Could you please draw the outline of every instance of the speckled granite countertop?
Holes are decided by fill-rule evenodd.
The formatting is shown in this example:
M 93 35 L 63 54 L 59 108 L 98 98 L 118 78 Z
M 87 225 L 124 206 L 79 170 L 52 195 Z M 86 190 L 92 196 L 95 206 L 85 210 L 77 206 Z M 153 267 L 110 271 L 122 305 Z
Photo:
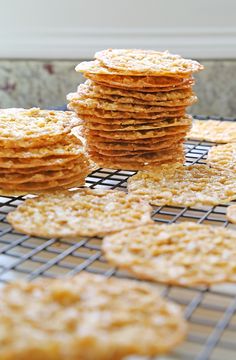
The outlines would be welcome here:
M 0 107 L 4 108 L 9 107 L 29 107 L 33 106 L 46 107 L 60 106 L 66 103 L 66 94 L 75 90 L 78 84 L 83 81 L 83 77 L 75 72 L 74 68 L 77 63 L 74 61 L 56 61 L 0 60 Z M 211 61 L 201 61 L 205 66 L 205 70 L 198 74 L 195 89 L 200 101 L 189 111 L 195 114 L 203 114 L 236 117 L 236 60 L 232 61 L 224 60 Z

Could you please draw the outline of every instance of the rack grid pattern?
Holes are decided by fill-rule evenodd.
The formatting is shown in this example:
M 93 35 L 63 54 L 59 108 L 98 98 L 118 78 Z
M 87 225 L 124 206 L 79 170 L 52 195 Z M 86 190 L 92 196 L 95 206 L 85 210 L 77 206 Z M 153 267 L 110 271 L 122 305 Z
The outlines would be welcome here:
M 0 286 L 10 281 L 20 279 L 32 280 L 39 277 L 59 277 L 67 275 L 73 275 L 82 271 L 101 274 L 105 276 L 130 277 L 127 273 L 118 271 L 106 262 L 101 252 L 101 239 L 97 238 L 55 239 L 48 239 L 25 236 L 13 230 L 5 219 L 7 213 L 23 202 L 26 197 L 0 197 Z M 180 346 L 170 355 L 154 358 L 164 360 L 236 360 L 236 284 L 226 284 L 214 286 L 210 288 L 204 287 L 197 287 L 185 288 L 174 286 L 157 285 L 163 295 L 179 304 L 183 307 L 186 318 L 189 322 L 189 334 L 184 344 Z M 194 208 L 165 206 L 161 207 L 155 207 L 153 211 L 153 219 L 160 223 L 169 223 L 185 221 L 191 221 L 236 229 L 234 225 L 228 223 L 225 216 L 227 205 L 220 205 L 199 210 Z M 92 188 L 108 188 L 126 190 L 127 179 L 136 172 L 108 169 L 98 169 L 89 175 L 86 184 Z M 186 141 L 186 164 L 205 163 L 208 151 L 213 144 L 205 142 L 193 141 Z M 199 116 L 195 118 L 208 120 L 208 117 Z M 224 119 L 220 119 L 234 121 L 235 119 Z

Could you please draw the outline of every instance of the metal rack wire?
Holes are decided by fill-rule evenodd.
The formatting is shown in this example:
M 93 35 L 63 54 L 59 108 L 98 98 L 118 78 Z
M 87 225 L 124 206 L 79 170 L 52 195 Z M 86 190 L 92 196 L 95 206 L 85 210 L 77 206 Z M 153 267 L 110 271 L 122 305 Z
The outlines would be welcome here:
M 102 274 L 108 276 L 129 277 L 125 272 L 117 271 L 104 260 L 101 251 L 101 239 L 97 238 L 55 239 L 47 239 L 25 236 L 13 230 L 5 219 L 7 213 L 24 201 L 25 197 L 0 197 L 0 285 L 15 279 L 26 279 L 31 280 L 37 277 L 59 277 L 65 275 L 72 275 L 84 270 L 89 272 Z M 208 360 L 235 360 L 236 356 L 236 285 L 226 284 L 214 286 L 210 288 L 202 287 L 183 288 L 175 286 L 166 286 L 157 284 L 164 296 L 178 303 L 183 307 L 185 315 L 189 322 L 189 332 L 187 340 L 169 356 L 155 358 L 164 360 Z M 191 221 L 218 226 L 236 227 L 228 223 L 225 217 L 227 205 L 222 205 L 211 207 L 207 207 L 201 210 L 193 208 L 166 206 L 153 208 L 153 220 L 162 223 L 169 223 L 185 221 Z M 135 173 L 131 171 L 104 169 L 100 169 L 93 172 L 87 179 L 87 185 L 93 188 L 108 188 L 125 190 L 127 179 Z M 209 149 L 214 144 L 205 142 L 189 141 L 186 144 L 186 160 L 187 164 L 204 163 Z M 207 117 L 197 116 L 207 121 Z M 220 119 L 234 121 L 236 119 Z

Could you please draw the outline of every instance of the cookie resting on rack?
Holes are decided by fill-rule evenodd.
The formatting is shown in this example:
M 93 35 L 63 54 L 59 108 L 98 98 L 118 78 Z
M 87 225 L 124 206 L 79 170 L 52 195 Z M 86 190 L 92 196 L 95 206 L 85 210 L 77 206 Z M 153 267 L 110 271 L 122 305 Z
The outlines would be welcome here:
M 152 209 L 150 205 L 135 195 L 128 195 L 121 191 L 105 190 L 84 188 L 72 191 L 63 191 L 42 195 L 32 199 L 28 199 L 15 210 L 8 214 L 7 219 L 16 230 L 26 234 L 44 237 L 48 238 L 55 237 L 97 236 L 101 236 L 118 231 L 122 229 L 133 227 L 152 222 L 150 215 Z
M 134 229 L 125 230 L 113 235 L 108 236 L 104 238 L 102 247 L 106 258 L 112 265 L 129 272 L 141 279 L 146 279 L 167 284 L 184 286 L 211 285 L 219 283 L 236 281 L 236 270 L 235 266 L 236 258 L 236 232 L 231 230 L 219 227 L 199 224 L 191 222 L 182 222 L 184 223 L 168 224 L 160 225 L 156 224 L 141 226 Z
M 158 291 L 155 287 L 135 281 L 112 278 L 108 279 L 102 276 L 83 273 L 71 278 L 39 280 L 35 282 L 18 282 L 7 285 L 0 291 L 0 360 L 42 360 L 70 360 L 74 359 L 93 360 L 120 360 L 129 355 L 138 355 L 151 356 L 169 351 L 184 339 L 186 332 L 186 324 L 179 307 L 161 298 Z
M 236 143 L 236 121 L 232 121 L 204 120 L 194 120 L 193 125 L 190 131 L 187 136 L 190 139 L 202 141 L 206 141 L 218 143 Z
M 143 171 L 136 174 L 128 180 L 128 188 L 129 192 L 143 198 L 148 201 L 153 205 L 161 206 L 165 205 L 178 206 L 186 206 L 197 207 L 210 206 L 227 203 L 236 199 L 236 173 L 232 171 L 224 169 L 212 168 L 206 165 L 195 164 L 195 165 L 186 166 L 180 165 L 163 165 L 153 172 L 147 172 Z

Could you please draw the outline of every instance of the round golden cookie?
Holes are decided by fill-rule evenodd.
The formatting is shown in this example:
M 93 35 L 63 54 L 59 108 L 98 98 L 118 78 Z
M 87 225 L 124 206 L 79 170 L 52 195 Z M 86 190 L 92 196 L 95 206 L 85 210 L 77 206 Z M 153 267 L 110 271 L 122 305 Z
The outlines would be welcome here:
M 190 89 L 179 90 L 175 90 L 168 92 L 152 92 L 148 93 L 139 91 L 133 91 L 130 89 L 128 90 L 124 89 L 114 88 L 107 86 L 100 85 L 88 79 L 84 84 L 80 84 L 77 91 L 83 93 L 89 91 L 89 93 L 97 94 L 99 96 L 105 95 L 110 96 L 116 96 L 122 98 L 128 98 L 132 97 L 138 101 L 152 102 L 163 101 L 176 101 L 190 97 L 194 95 L 193 91 Z
M 5 184 L 1 183 L 0 188 L 3 190 L 23 191 L 26 193 L 40 193 L 46 191 L 52 192 L 53 191 L 58 188 L 67 189 L 68 189 L 75 186 L 83 186 L 85 183 L 85 179 L 88 174 L 86 171 L 81 172 L 79 171 L 78 173 L 74 173 L 62 179 L 57 179 L 49 181 L 39 182 L 27 182 L 20 184 L 8 184 L 10 183 Z
M 139 92 L 144 93 L 150 93 L 165 92 L 163 93 L 179 90 L 191 90 L 193 85 L 195 84 L 195 80 L 191 78 L 185 79 L 181 83 L 174 85 L 168 84 L 164 86 L 157 84 L 149 85 L 153 83 L 153 77 L 151 80 L 147 80 L 147 77 L 134 77 L 136 76 L 131 77 L 114 75 L 104 75 L 88 73 L 85 73 L 84 76 L 98 85 L 105 86 L 111 88 L 115 88 L 123 90 Z M 160 79 L 157 80 L 160 82 Z
M 60 171 L 48 171 L 40 173 L 30 174 L 32 175 L 27 176 L 27 174 L 18 174 L 14 173 L 6 174 L 1 174 L 0 182 L 0 186 L 4 186 L 4 184 L 10 185 L 13 184 L 11 185 L 17 184 L 15 185 L 31 182 L 41 183 L 53 180 L 62 179 L 67 176 L 71 173 L 71 170 L 66 170 L 62 171 L 58 170 Z
M 46 110 L 41 110 L 37 108 L 33 108 L 31 109 L 8 109 L 0 110 L 0 126 L 1 130 L 0 139 L 0 145 L 6 148 L 22 148 L 37 147 L 55 143 L 63 140 L 65 134 L 69 133 L 73 127 L 81 124 L 81 120 L 76 117 L 74 113 L 70 112 Z
M 154 113 L 172 111 L 180 111 L 187 107 L 183 105 L 179 106 L 156 106 L 144 105 L 140 105 L 125 103 L 121 103 L 103 100 L 104 99 L 88 98 L 82 98 L 76 93 L 72 93 L 68 95 L 68 99 L 72 104 L 77 105 L 78 109 L 81 107 L 88 109 L 99 109 L 107 111 L 131 112 L 138 113 Z
M 102 118 L 100 117 L 82 114 L 80 116 L 83 121 L 84 126 L 86 126 L 88 122 L 89 123 L 95 123 L 107 125 L 107 126 L 112 125 L 136 125 L 145 123 L 146 124 L 161 123 L 159 124 L 166 123 L 170 124 L 175 123 L 182 123 L 187 122 L 189 125 L 190 121 L 186 120 L 187 118 L 190 119 L 189 115 L 184 115 L 181 119 L 179 118 L 172 118 L 174 117 L 169 118 L 163 117 L 165 118 L 151 119 L 143 119 L 129 118 L 121 119 L 123 118 L 117 119 Z M 192 125 L 192 120 L 191 123 Z
M 229 221 L 235 224 L 236 224 L 236 205 L 232 205 L 228 207 L 227 206 L 226 216 Z
M 79 163 L 81 167 L 88 167 L 89 163 L 88 159 L 84 159 L 82 162 L 80 157 L 78 158 L 72 158 L 72 160 L 68 159 L 69 160 L 61 165 L 42 166 L 28 167 L 12 168 L 0 167 L 0 174 L 22 174 L 26 175 L 29 174 L 33 174 L 48 171 L 53 171 L 68 170 L 74 168 L 75 165 Z
M 204 68 L 201 64 L 196 61 L 189 59 L 185 59 L 180 56 L 169 53 L 168 51 L 160 52 L 152 50 L 130 49 L 108 49 L 100 51 L 95 54 L 95 58 L 99 60 L 103 65 L 114 71 L 119 71 L 126 76 L 131 74 L 135 75 L 158 76 L 178 76 L 183 77 L 199 71 Z
M 108 190 L 94 190 L 86 188 L 71 192 L 72 191 L 57 192 L 53 194 L 40 196 L 36 198 L 27 200 L 14 211 L 8 214 L 7 220 L 19 231 L 27 234 L 45 237 L 64 237 L 87 236 L 102 236 L 123 229 L 151 222 L 150 214 L 152 209 L 147 203 L 135 196 L 125 194 L 124 192 Z
M 117 150 L 128 149 L 129 147 L 140 146 L 145 145 L 143 146 L 157 147 L 165 143 L 169 143 L 176 142 L 184 138 L 188 127 L 182 128 L 182 130 L 177 133 L 172 133 L 165 135 L 158 137 L 160 138 L 143 139 L 133 140 L 131 143 L 130 140 L 124 139 L 123 140 L 119 139 L 109 139 L 100 137 L 94 138 L 96 137 L 89 137 L 88 146 L 96 146 L 102 149 L 108 149 L 106 150 L 113 149 L 114 146 Z
M 1 184 L 0 189 L 0 194 L 4 196 L 17 196 L 29 194 L 50 194 L 56 191 L 64 191 L 68 189 L 77 188 L 85 185 L 85 178 L 88 174 L 88 171 L 83 170 L 76 175 L 72 175 L 68 178 L 62 179 L 46 182 L 44 184 L 36 183 L 31 182 L 18 185 L 14 184 L 14 186 L 11 185 Z
M 191 124 L 191 120 L 192 119 L 187 116 L 186 117 L 178 119 L 173 118 L 164 120 L 160 119 L 149 123 L 144 121 L 146 120 L 144 119 L 143 118 L 143 122 L 137 124 L 134 119 L 134 122 L 130 124 L 118 123 L 118 121 L 115 123 L 112 121 L 106 124 L 102 123 L 96 123 L 94 118 L 94 122 L 90 121 L 86 121 L 84 125 L 86 129 L 96 130 L 107 131 L 133 131 L 140 130 L 157 129 L 170 127 L 175 126 L 184 126 L 189 125 Z
M 121 360 L 130 355 L 157 355 L 169 351 L 183 340 L 186 334 L 187 326 L 180 307 L 162 298 L 158 290 L 153 286 L 132 280 L 109 278 L 99 275 L 89 274 L 84 272 L 75 276 L 64 279 L 43 279 L 32 282 L 20 281 L 6 285 L 1 291 L 0 296 L 1 305 L 0 310 L 1 323 L 0 350 L 0 358 L 9 360 L 24 359 L 32 359 L 69 360 L 75 359 L 92 360 Z
M 26 178 L 24 182 L 18 180 L 18 184 L 14 179 L 10 181 L 0 182 L 0 190 L 11 191 L 22 191 L 25 193 L 32 193 L 51 192 L 58 188 L 63 189 L 68 189 L 72 187 L 79 186 L 83 186 L 85 183 L 85 179 L 87 175 L 92 171 L 91 166 L 82 166 L 77 164 L 73 169 L 63 172 L 63 177 L 60 171 L 60 177 L 56 177 L 50 178 L 48 175 L 47 180 L 43 174 L 38 174 L 38 180 L 37 178 L 37 174 L 32 174 L 35 175 L 32 181 L 31 181 Z M 29 176 L 30 179 L 32 175 Z
M 65 157 L 52 156 L 41 158 L 34 158 L 30 159 L 24 158 L 1 158 L 0 156 L 0 168 L 21 169 L 31 168 L 38 167 L 44 167 L 63 166 L 67 163 L 73 161 L 71 160 L 76 160 L 81 159 L 81 163 L 82 163 L 87 160 L 86 159 L 85 154 L 81 153 L 80 155 L 69 156 Z
M 139 278 L 170 284 L 184 286 L 209 285 L 225 282 L 236 282 L 236 271 L 235 267 L 236 255 L 236 232 L 223 228 L 189 222 L 177 223 L 179 224 L 163 225 L 155 224 L 143 226 L 133 229 L 125 230 L 116 234 L 105 237 L 102 247 L 106 258 L 111 264 L 118 267 L 129 271 Z
M 195 81 L 191 76 L 184 78 L 163 77 L 145 76 L 130 76 L 120 75 L 117 73 L 108 73 L 104 74 L 97 72 L 97 73 L 89 71 L 91 72 L 85 72 L 84 75 L 87 78 L 94 81 L 95 83 L 109 85 L 107 86 L 114 87 L 129 88 L 134 90 L 137 89 L 144 89 L 142 88 L 151 89 L 155 89 L 155 93 L 159 89 L 163 90 L 171 88 L 182 88 L 185 86 L 193 85 Z M 99 72 L 101 69 L 99 67 Z
M 93 116 L 102 118 L 115 119 L 122 119 L 120 118 L 129 119 L 155 119 L 166 118 L 175 117 L 173 118 L 182 117 L 185 115 L 185 107 L 179 107 L 178 109 L 170 108 L 161 110 L 158 112 L 152 112 L 152 113 L 144 111 L 142 112 L 136 112 L 116 111 L 112 111 L 100 109 L 93 108 L 91 109 L 84 106 L 79 105 L 75 102 L 70 102 L 68 107 L 76 112 L 79 117 L 80 115 L 82 119 L 84 115 L 89 116 Z
M 94 94 L 93 95 L 97 97 L 108 96 L 114 96 L 121 99 L 128 98 L 134 99 L 137 101 L 148 102 L 153 102 L 155 103 L 159 101 L 165 102 L 174 101 L 180 101 L 195 95 L 192 90 L 187 89 L 183 90 L 178 90 L 167 92 L 154 92 L 148 93 L 137 91 L 132 91 L 130 88 L 129 90 L 116 88 L 100 85 L 88 79 L 85 83 L 78 85 L 77 92 L 85 96 Z
M 213 142 L 220 143 L 236 143 L 236 121 L 230 121 L 208 120 L 194 120 L 193 125 L 190 132 L 189 131 L 188 138 L 191 139 L 196 140 Z
M 86 132 L 87 140 L 88 144 L 94 143 L 99 144 L 114 143 L 118 144 L 123 143 L 130 145 L 131 144 L 130 140 L 132 140 L 132 144 L 136 145 L 137 144 L 156 144 L 167 136 L 171 136 L 175 137 L 180 135 L 184 137 L 189 129 L 189 126 L 175 126 L 171 127 L 157 129 L 155 133 L 155 137 L 151 137 L 145 136 L 145 131 L 141 138 L 136 138 L 136 132 L 127 132 L 125 137 L 123 132 L 121 132 L 116 139 L 114 136 L 107 136 L 107 134 L 117 135 L 117 132 L 112 133 L 110 132 L 105 132 L 97 131 L 87 129 Z M 128 137 L 127 134 L 128 133 Z
M 100 92 L 93 91 L 90 87 L 84 84 L 80 84 L 77 90 L 77 93 L 71 93 L 66 96 L 69 101 L 72 99 L 76 99 L 80 100 L 85 99 L 94 99 L 97 101 L 103 100 L 108 101 L 119 104 L 126 104 L 150 106 L 156 106 L 161 107 L 159 106 L 169 107 L 184 106 L 188 106 L 192 105 L 197 101 L 197 97 L 192 94 L 183 98 L 172 100 L 161 100 L 157 98 L 153 101 L 147 101 L 138 99 L 134 97 L 104 94 Z
M 164 136 L 165 140 L 160 140 L 155 143 L 146 143 L 141 141 L 137 143 L 128 143 L 120 141 L 121 142 L 108 142 L 110 143 L 104 142 L 105 143 L 99 142 L 92 142 L 88 144 L 88 148 L 95 149 L 99 152 L 103 153 L 107 155 L 112 153 L 113 154 L 117 152 L 139 151 L 157 151 L 167 146 L 175 144 L 183 141 L 184 137 L 184 133 L 172 139 L 172 137 L 165 137 Z
M 176 74 L 161 74 L 157 76 L 150 74 L 138 73 L 140 74 L 134 73 L 125 73 L 125 71 L 115 70 L 102 65 L 100 61 L 95 60 L 91 61 L 85 61 L 78 64 L 75 69 L 78 72 L 82 72 L 86 76 L 90 74 L 97 76 L 117 76 L 123 77 L 128 79 L 137 77 L 136 81 L 139 83 L 145 83 L 145 86 L 149 86 L 149 84 L 153 85 L 154 84 L 158 84 L 158 86 L 164 86 L 162 87 L 173 85 L 178 85 L 182 83 L 187 79 L 191 78 L 191 72 L 182 75 Z
M 169 145 L 163 145 L 163 146 L 157 149 L 147 150 L 129 150 L 125 151 L 123 150 L 107 150 L 107 151 L 94 146 L 90 146 L 88 149 L 88 153 L 92 155 L 96 156 L 104 155 L 103 160 L 104 158 L 105 161 L 106 157 L 111 157 L 115 159 L 115 162 L 117 158 L 121 159 L 123 158 L 125 162 L 124 156 L 125 157 L 129 159 L 131 157 L 136 156 L 134 155 L 141 156 L 145 156 L 148 154 L 157 154 L 157 151 L 164 149 L 169 149 Z M 178 144 L 174 144 L 175 146 Z
M 173 166 L 162 166 L 153 172 L 141 172 L 128 179 L 128 188 L 129 192 L 141 197 L 145 199 L 154 205 L 160 206 L 165 205 L 199 207 L 206 206 L 210 206 L 227 203 L 236 199 L 236 173 L 229 170 L 211 168 L 206 165 L 195 164 L 190 166 L 183 166 L 179 165 Z
M 4 185 L 5 184 L 16 184 L 27 183 L 32 182 L 36 182 L 37 184 L 60 179 L 65 179 L 69 176 L 73 174 L 78 174 L 78 172 L 84 173 L 86 170 L 89 172 L 88 167 L 89 169 L 89 163 L 85 164 L 79 162 L 81 161 L 76 161 L 78 162 L 74 162 L 72 167 L 68 168 L 64 168 L 59 170 L 55 170 L 39 171 L 36 173 L 26 173 L 22 174 L 13 172 L 4 174 L 0 172 L 0 186 Z
M 101 138 L 106 138 L 112 140 L 118 139 L 123 141 L 124 140 L 134 140 L 147 139 L 158 138 L 169 134 L 172 132 L 173 134 L 178 132 L 179 130 L 181 131 L 183 127 L 181 126 L 172 126 L 168 127 L 163 127 L 154 129 L 126 131 L 113 131 L 91 130 L 87 130 L 89 133 L 88 141 L 93 138 L 93 139 L 97 137 L 98 136 Z
M 177 140 L 171 141 L 165 142 L 167 141 L 161 141 L 158 145 L 158 143 L 151 147 L 149 144 L 149 146 L 144 144 L 144 145 L 140 144 L 140 148 L 135 148 L 135 144 L 127 147 L 121 145 L 116 147 L 116 143 L 112 144 L 112 143 L 107 146 L 99 146 L 99 144 L 94 144 L 92 143 L 88 145 L 88 151 L 96 152 L 103 155 L 112 156 L 124 156 L 133 154 L 142 154 L 148 152 L 156 152 L 163 149 L 167 149 L 171 147 L 176 146 L 184 141 L 183 139 L 178 138 Z
M 29 148 L 8 148 L 0 147 L 0 158 L 4 157 L 5 158 L 14 158 L 27 159 L 42 158 L 52 156 L 65 157 L 70 156 L 74 156 L 83 153 L 83 145 L 80 139 L 72 134 L 66 134 L 63 140 L 57 143 L 46 146 L 37 147 Z
M 167 159 L 174 158 L 179 154 L 183 154 L 183 148 L 182 144 L 174 144 L 171 148 L 171 146 L 164 149 L 160 149 L 159 151 L 150 152 L 150 151 L 142 153 L 134 154 L 130 151 L 129 155 L 124 156 L 120 155 L 110 157 L 110 154 L 108 155 L 99 154 L 99 152 L 90 150 L 88 148 L 88 151 L 92 159 L 96 159 L 101 158 L 101 160 L 105 160 L 109 161 L 119 162 L 120 160 L 124 162 L 134 161 L 139 162 L 149 162 L 161 160 L 161 161 Z
M 229 169 L 235 171 L 236 171 L 236 143 L 230 143 L 223 145 L 215 146 L 210 149 L 208 153 L 207 162 L 210 166 L 215 167 Z
M 149 152 L 147 151 L 155 152 L 168 147 L 171 147 L 176 144 L 183 143 L 184 141 L 184 135 L 177 137 L 172 140 L 164 141 L 161 140 L 156 142 L 149 142 L 151 143 L 141 141 L 139 142 L 132 143 L 120 141 L 116 142 L 103 142 L 105 143 L 99 142 L 89 142 L 87 147 L 87 151 L 91 150 L 106 155 L 112 155 L 117 153 L 121 153 L 128 152 L 126 153 L 135 152 Z

